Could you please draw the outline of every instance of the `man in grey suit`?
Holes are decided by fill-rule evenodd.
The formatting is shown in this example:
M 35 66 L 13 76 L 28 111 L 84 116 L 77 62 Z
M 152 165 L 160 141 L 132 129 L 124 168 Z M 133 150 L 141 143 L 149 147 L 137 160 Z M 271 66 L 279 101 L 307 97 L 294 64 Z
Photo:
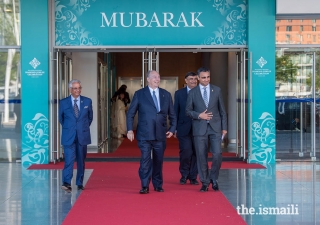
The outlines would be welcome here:
M 201 192 L 206 192 L 210 183 L 212 183 L 213 190 L 218 191 L 219 189 L 217 180 L 218 178 L 222 160 L 221 145 L 221 138 L 225 136 L 227 132 L 227 117 L 223 102 L 221 90 L 220 88 L 214 85 L 210 84 L 210 70 L 206 68 L 202 67 L 198 69 L 198 72 L 199 85 L 191 90 L 190 91 L 187 99 L 186 108 L 186 114 L 193 119 L 192 127 L 197 158 L 198 171 L 200 179 L 202 183 Z M 210 141 L 210 151 L 212 154 L 212 161 L 211 170 L 209 173 L 207 160 L 209 155 L 207 151 Z

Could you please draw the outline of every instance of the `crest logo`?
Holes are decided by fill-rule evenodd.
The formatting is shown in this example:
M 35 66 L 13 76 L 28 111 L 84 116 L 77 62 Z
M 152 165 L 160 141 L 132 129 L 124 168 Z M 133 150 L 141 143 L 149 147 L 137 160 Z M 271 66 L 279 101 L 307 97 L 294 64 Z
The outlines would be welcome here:
M 35 69 L 41 64 L 35 57 L 32 61 L 31 60 L 29 64 Z
M 260 67 L 261 68 L 263 68 L 264 65 L 268 63 L 267 62 L 263 57 L 259 57 L 261 58 L 256 62 Z

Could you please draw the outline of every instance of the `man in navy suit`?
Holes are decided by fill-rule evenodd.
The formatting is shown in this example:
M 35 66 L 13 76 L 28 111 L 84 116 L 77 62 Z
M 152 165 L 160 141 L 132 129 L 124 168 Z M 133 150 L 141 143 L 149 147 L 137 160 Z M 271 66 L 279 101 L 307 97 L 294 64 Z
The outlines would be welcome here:
M 179 141 L 179 150 L 180 161 L 179 170 L 181 174 L 180 184 L 182 185 L 186 184 L 187 180 L 189 179 L 191 184 L 196 185 L 200 183 L 196 180 L 198 173 L 196 159 L 196 154 L 193 141 L 192 128 L 192 119 L 186 115 L 186 102 L 188 95 L 189 91 L 193 88 L 197 86 L 197 74 L 193 72 L 188 72 L 185 76 L 185 81 L 187 86 L 175 92 L 174 101 L 174 107 L 177 118 L 177 126 L 175 136 Z
M 166 138 L 170 138 L 176 130 L 176 119 L 171 94 L 167 91 L 159 87 L 160 83 L 160 74 L 153 70 L 147 72 L 147 78 L 148 86 L 136 91 L 134 95 L 127 113 L 127 136 L 130 141 L 134 141 L 133 124 L 135 115 L 138 111 L 138 121 L 136 133 L 136 137 L 138 142 L 138 146 L 141 151 L 141 155 L 139 173 L 142 189 L 140 190 L 140 194 L 145 194 L 149 193 L 149 184 L 151 180 L 155 191 L 159 192 L 163 192 L 163 177 L 162 172 L 164 151 L 166 147 Z M 170 124 L 169 130 L 167 127 L 167 118 L 169 116 Z
M 201 192 L 206 192 L 210 183 L 212 183 L 212 187 L 214 191 L 219 191 L 218 182 L 218 178 L 222 160 L 221 143 L 221 138 L 227 134 L 227 115 L 224 106 L 221 90 L 220 88 L 214 85 L 210 84 L 210 70 L 206 68 L 202 67 L 198 69 L 198 75 L 199 85 L 191 90 L 188 95 L 186 106 L 186 114 L 193 119 L 192 127 L 193 129 L 194 142 L 197 156 L 197 161 L 199 176 L 202 183 Z M 207 160 L 208 158 L 208 152 L 209 142 L 210 144 L 210 151 L 212 154 L 212 160 L 211 169 L 209 173 Z
M 84 190 L 83 184 L 83 180 L 85 168 L 85 160 L 87 152 L 87 145 L 91 143 L 90 126 L 93 119 L 92 101 L 91 99 L 80 95 L 82 87 L 80 80 L 71 80 L 69 83 L 70 96 L 61 100 L 60 99 L 59 120 L 62 126 L 61 144 L 64 146 L 64 158 L 65 162 L 62 174 L 62 189 L 68 192 L 72 192 L 71 184 L 71 180 L 73 176 L 73 166 L 76 157 L 77 165 L 77 169 L 76 184 L 79 190 Z

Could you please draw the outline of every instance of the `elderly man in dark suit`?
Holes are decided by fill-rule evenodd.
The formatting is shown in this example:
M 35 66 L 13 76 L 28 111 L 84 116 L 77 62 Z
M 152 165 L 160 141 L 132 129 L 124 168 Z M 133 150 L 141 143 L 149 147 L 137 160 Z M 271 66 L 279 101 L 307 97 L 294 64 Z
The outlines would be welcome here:
M 77 164 L 77 169 L 76 184 L 79 190 L 84 190 L 83 184 L 83 180 L 85 168 L 85 160 L 87 152 L 87 145 L 91 143 L 90 128 L 93 118 L 92 101 L 91 99 L 80 95 L 82 87 L 80 80 L 71 80 L 69 83 L 69 88 L 71 95 L 65 98 L 60 101 L 59 116 L 59 120 L 62 126 L 61 144 L 64 146 L 64 156 L 65 162 L 62 174 L 62 179 L 63 183 L 61 188 L 67 192 L 71 192 L 71 180 L 73 176 L 73 166 L 76 158 Z
M 175 136 L 179 141 L 179 155 L 180 161 L 179 170 L 181 175 L 180 184 L 182 185 L 186 184 L 187 180 L 190 179 L 190 184 L 197 185 L 200 183 L 197 180 L 198 171 L 197 167 L 196 158 L 196 154 L 193 141 L 192 128 L 192 119 L 186 115 L 186 102 L 188 95 L 189 91 L 193 88 L 197 86 L 197 74 L 193 72 L 188 72 L 185 76 L 186 87 L 176 91 L 174 98 L 174 108 L 176 113 L 177 119 L 177 126 Z
M 221 91 L 219 87 L 210 84 L 210 71 L 206 68 L 203 67 L 198 69 L 198 73 L 199 85 L 190 91 L 187 99 L 186 110 L 187 115 L 193 119 L 193 134 L 197 157 L 198 170 L 202 186 L 200 190 L 202 192 L 206 192 L 211 181 L 213 190 L 219 190 L 218 183 L 218 178 L 222 160 L 221 143 L 221 139 L 227 132 L 227 115 L 225 110 Z M 212 154 L 212 161 L 211 170 L 209 173 L 207 161 L 208 155 L 207 150 L 210 142 L 210 151 Z
M 139 173 L 142 189 L 140 190 L 140 194 L 145 194 L 149 193 L 149 184 L 151 179 L 155 191 L 159 192 L 163 192 L 163 179 L 162 172 L 164 151 L 166 147 L 166 138 L 170 138 L 175 131 L 176 125 L 176 119 L 171 94 L 167 91 L 159 87 L 160 83 L 160 76 L 158 72 L 152 70 L 147 73 L 147 78 L 148 86 L 137 91 L 135 93 L 127 113 L 127 129 L 128 131 L 127 136 L 130 141 L 134 140 L 133 125 L 135 115 L 138 111 L 137 137 L 138 145 L 141 151 L 141 155 Z M 167 117 L 169 117 L 170 123 L 169 130 L 167 127 Z

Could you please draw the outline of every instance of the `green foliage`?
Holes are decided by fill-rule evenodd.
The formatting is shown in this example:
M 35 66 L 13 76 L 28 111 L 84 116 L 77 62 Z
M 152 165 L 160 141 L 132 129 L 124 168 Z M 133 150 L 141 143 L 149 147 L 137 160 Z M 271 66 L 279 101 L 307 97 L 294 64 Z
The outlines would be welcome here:
M 285 55 L 278 57 L 276 54 L 276 81 L 289 82 L 296 82 L 297 70 L 298 72 L 299 67 L 291 62 L 293 61 L 291 60 L 289 55 Z
M 316 92 L 320 92 L 320 53 L 318 52 L 316 52 L 316 75 L 315 80 L 316 78 L 315 85 Z M 306 84 L 309 86 L 313 85 L 311 84 L 312 78 L 312 74 L 307 74 L 308 78 L 306 80 Z

